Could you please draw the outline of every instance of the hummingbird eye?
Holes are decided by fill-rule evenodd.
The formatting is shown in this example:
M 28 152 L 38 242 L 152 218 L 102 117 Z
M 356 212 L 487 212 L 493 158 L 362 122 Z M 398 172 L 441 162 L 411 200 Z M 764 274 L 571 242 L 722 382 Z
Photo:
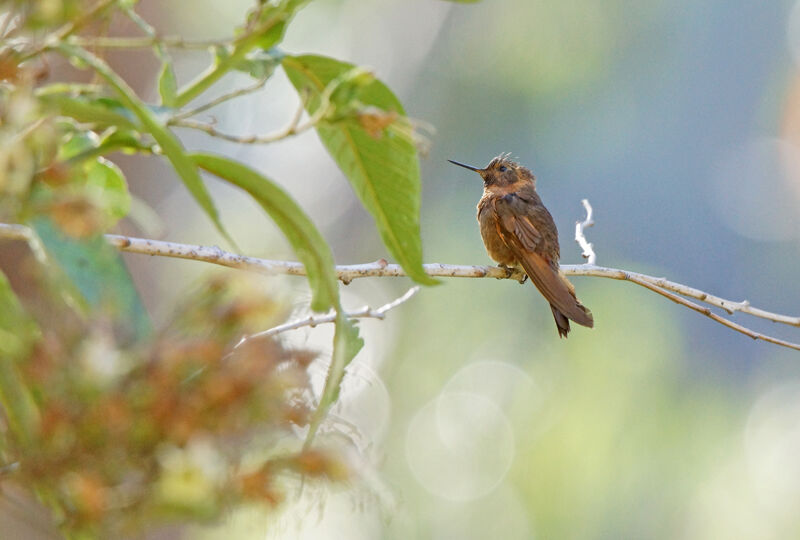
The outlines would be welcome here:
M 500 166 L 498 170 L 501 172 L 505 172 L 507 171 L 507 167 L 505 166 Z

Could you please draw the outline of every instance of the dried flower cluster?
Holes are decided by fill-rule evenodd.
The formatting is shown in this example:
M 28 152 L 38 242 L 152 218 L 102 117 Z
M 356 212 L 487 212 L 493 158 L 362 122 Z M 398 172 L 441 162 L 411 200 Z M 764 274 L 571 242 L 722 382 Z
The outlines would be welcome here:
M 233 350 L 242 333 L 282 314 L 273 301 L 220 277 L 208 284 L 180 309 L 177 317 L 150 343 L 121 348 L 102 323 L 61 325 L 55 315 L 47 327 L 40 323 L 41 335 L 27 360 L 18 365 L 25 386 L 31 390 L 39 417 L 23 438 L 6 429 L 5 464 L 15 464 L 2 480 L 28 489 L 51 506 L 66 531 L 129 532 L 162 516 L 209 519 L 239 501 L 279 502 L 286 473 L 343 478 L 346 469 L 337 457 L 315 450 L 302 451 L 292 428 L 306 425 L 309 419 L 307 364 L 313 357 L 304 351 L 289 351 L 271 339 L 248 340 Z

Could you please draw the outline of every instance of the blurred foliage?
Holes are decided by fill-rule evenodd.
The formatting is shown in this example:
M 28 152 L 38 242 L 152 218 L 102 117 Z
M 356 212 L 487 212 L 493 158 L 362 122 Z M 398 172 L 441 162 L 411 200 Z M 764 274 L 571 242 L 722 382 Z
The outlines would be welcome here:
M 128 534 L 166 517 L 209 519 L 244 500 L 277 503 L 282 496 L 276 478 L 288 472 L 342 479 L 347 471 L 335 454 L 308 446 L 329 408 L 336 402 L 345 369 L 364 343 L 342 308 L 330 248 L 303 209 L 264 175 L 226 157 L 189 153 L 173 130 L 199 114 L 240 93 L 209 99 L 207 91 L 224 76 L 239 70 L 264 83 L 282 65 L 310 116 L 306 126 L 291 125 L 274 142 L 314 127 L 376 223 L 387 248 L 413 278 L 422 283 L 434 283 L 423 271 L 419 225 L 420 183 L 415 131 L 394 94 L 368 71 L 344 62 L 316 56 L 289 56 L 277 49 L 293 17 L 309 0 L 257 0 L 231 38 L 213 44 L 207 69 L 183 85 L 177 78 L 172 59 L 182 40 L 164 37 L 135 11 L 136 0 L 36 0 L 0 2 L 0 221 L 28 224 L 28 284 L 18 298 L 5 276 L 0 275 L 2 349 L 0 390 L 5 426 L 0 444 L 6 481 L 29 491 L 52 509 L 54 521 L 72 536 Z M 308 270 L 313 311 L 337 311 L 331 365 L 319 403 L 314 407 L 305 369 L 311 358 L 306 352 L 287 350 L 273 340 L 239 341 L 242 335 L 276 324 L 286 313 L 270 298 L 229 279 L 214 280 L 191 292 L 166 327 L 154 329 L 119 255 L 102 237 L 130 212 L 132 200 L 124 174 L 113 160 L 117 152 L 164 158 L 205 214 L 234 246 L 200 170 L 245 190 L 277 223 Z M 105 48 L 149 48 L 158 62 L 158 105 L 144 101 L 105 58 Z M 73 83 L 74 74 L 51 76 L 51 65 L 60 59 L 92 74 L 92 83 Z M 125 20 L 140 31 L 138 36 L 112 37 L 104 34 L 114 20 Z M 306 445 L 299 444 L 290 426 L 306 427 Z M 264 441 L 290 450 L 263 453 Z
M 3 460 L 15 466 L 4 481 L 28 488 L 53 507 L 55 521 L 72 534 L 108 535 L 135 532 L 148 523 L 176 516 L 208 520 L 239 500 L 257 500 L 274 505 L 282 499 L 278 479 L 288 471 L 311 476 L 341 477 L 345 468 L 332 454 L 296 450 L 282 455 L 264 451 L 265 442 L 293 438 L 291 426 L 308 424 L 308 377 L 305 369 L 312 356 L 302 351 L 288 351 L 272 340 L 251 340 L 236 346 L 243 332 L 254 331 L 282 316 L 282 308 L 246 283 L 221 277 L 203 284 L 192 293 L 170 321 L 149 344 L 123 348 L 118 345 L 104 320 L 74 322 L 67 306 L 54 300 L 50 312 L 19 337 L 33 344 L 31 353 L 4 358 L 4 385 L 13 369 L 17 393 L 24 390 L 26 395 L 9 396 L 4 391 L 6 409 L 19 417 L 4 439 Z M 37 412 L 19 416 L 19 411 L 30 411 L 32 402 Z

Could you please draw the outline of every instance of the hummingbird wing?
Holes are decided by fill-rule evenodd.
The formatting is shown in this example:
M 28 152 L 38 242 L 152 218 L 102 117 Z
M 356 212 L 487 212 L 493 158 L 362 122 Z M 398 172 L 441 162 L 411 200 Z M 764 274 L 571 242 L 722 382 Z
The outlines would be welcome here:
M 593 318 L 591 312 L 577 300 L 573 286 L 561 272 L 558 266 L 559 251 L 555 225 L 549 212 L 541 204 L 535 205 L 513 194 L 497 198 L 494 206 L 498 234 L 514 254 L 533 283 L 550 304 L 568 318 L 584 326 L 593 327 Z M 537 228 L 535 222 L 544 222 L 547 226 Z

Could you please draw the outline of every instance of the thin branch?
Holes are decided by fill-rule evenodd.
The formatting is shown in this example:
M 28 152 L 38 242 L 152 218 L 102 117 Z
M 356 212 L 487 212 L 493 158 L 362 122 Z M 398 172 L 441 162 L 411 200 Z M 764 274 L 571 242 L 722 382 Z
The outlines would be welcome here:
M 265 135 L 246 135 L 242 136 L 225 133 L 217 129 L 210 124 L 189 119 L 180 119 L 169 122 L 171 125 L 201 131 L 212 137 L 240 144 L 266 144 L 273 143 L 304 132 L 312 128 L 312 124 L 306 124 L 299 126 L 290 125 L 274 133 Z
M 9 146 L 13 146 L 12 145 L 23 140 L 29 136 L 41 126 L 49 120 L 49 118 L 45 116 L 42 116 L 31 123 L 27 126 L 23 128 L 14 135 L 9 142 L 5 143 Z
M 253 93 L 261 89 L 264 85 L 267 79 L 262 77 L 255 84 L 241 88 L 220 96 L 209 102 L 192 109 L 185 110 L 173 115 L 167 123 L 173 126 L 178 121 L 186 119 L 211 109 L 227 101 L 249 94 Z
M 796 350 L 800 350 L 800 344 L 793 343 L 756 332 L 722 317 L 711 311 L 711 309 L 697 304 L 668 291 L 662 289 L 646 281 L 629 276 L 627 280 L 640 285 L 677 303 L 685 306 L 695 311 L 704 315 L 721 324 L 746 335 L 756 340 L 761 340 Z
M 794 326 L 800 326 L 800 317 L 785 316 L 752 307 L 747 299 L 739 302 L 727 300 L 688 286 L 669 281 L 664 278 L 657 278 L 638 273 L 607 268 L 595 267 L 596 256 L 592 244 L 587 241 L 584 234 L 584 229 L 594 225 L 592 208 L 587 199 L 583 199 L 582 203 L 587 213 L 586 218 L 581 222 L 576 222 L 575 240 L 583 250 L 582 255 L 588 260 L 586 265 L 577 267 L 572 275 L 581 275 L 603 277 L 622 280 L 626 280 L 636 283 L 643 281 L 663 289 L 696 299 L 724 310 L 729 314 L 733 314 L 737 311 L 768 320 Z M 592 270 L 584 274 L 583 270 Z
M 229 54 L 224 58 L 220 58 L 194 79 L 179 90 L 176 99 L 176 105 L 180 107 L 185 106 L 205 91 L 225 75 L 247 56 L 250 51 L 257 46 L 262 37 L 282 21 L 282 14 L 278 13 L 261 20 L 257 15 L 254 19 L 259 22 L 248 29 L 248 31 L 234 38 L 226 47 L 230 47 Z M 259 9 L 266 9 L 267 5 L 265 4 Z
M 172 48 L 201 50 L 224 46 L 230 43 L 233 38 L 218 40 L 187 40 L 178 36 L 155 36 L 108 37 L 104 36 L 77 36 L 72 39 L 75 44 L 86 48 L 126 49 L 149 48 L 159 44 Z
M 305 123 L 299 124 L 305 109 L 305 98 L 303 98 L 288 125 L 284 128 L 274 133 L 265 135 L 251 135 L 243 136 L 227 134 L 218 130 L 211 124 L 200 122 L 186 118 L 184 114 L 174 116 L 168 123 L 172 125 L 202 131 L 213 137 L 241 144 L 267 144 L 276 142 L 312 129 L 320 122 L 327 112 L 327 107 L 320 107 Z
M 336 322 L 337 315 L 334 311 L 325 315 L 317 316 L 310 316 L 297 320 L 288 322 L 274 327 L 248 336 L 242 339 L 234 348 L 239 347 L 242 343 L 253 339 L 270 337 L 287 331 L 305 327 L 309 327 L 313 328 L 321 324 Z M 347 318 L 373 318 L 383 320 L 387 312 L 406 302 L 418 292 L 420 288 L 419 286 L 414 286 L 401 296 L 390 302 L 377 308 L 373 308 L 366 306 L 358 310 L 344 313 Z
M 104 236 L 109 243 L 122 251 L 143 254 L 194 260 L 271 275 L 280 274 L 306 276 L 305 267 L 299 262 L 268 260 L 231 253 L 214 246 L 190 245 L 109 234 Z M 737 302 L 721 298 L 690 287 L 661 278 L 624 270 L 584 264 L 586 265 L 562 265 L 561 269 L 567 276 L 587 276 L 628 281 L 644 287 L 670 299 L 679 298 L 675 293 L 691 297 L 712 306 L 731 312 L 739 312 L 788 325 L 800 327 L 800 317 L 779 314 L 752 307 L 748 301 Z M 436 277 L 487 278 L 520 280 L 524 274 L 517 270 L 511 272 L 494 266 L 435 264 L 422 265 L 428 275 Z M 389 264 L 382 259 L 371 263 L 335 266 L 335 270 L 339 280 L 346 284 L 357 278 L 376 277 L 403 277 L 407 274 L 398 264 Z M 756 333 L 711 313 L 710 317 L 718 322 L 752 337 L 792 348 L 800 346 Z M 24 225 L 0 224 L 0 237 L 27 241 L 35 235 Z M 705 309 L 689 301 L 678 302 L 697 311 L 693 306 Z
M 116 0 L 99 0 L 93 7 L 79 17 L 69 21 L 60 28 L 51 36 L 46 40 L 61 41 L 79 30 L 89 23 L 97 16 L 114 4 Z
M 630 281 L 636 283 L 643 281 L 657 287 L 690 297 L 723 310 L 731 314 L 738 312 L 784 324 L 800 327 L 800 317 L 783 315 L 752 307 L 748 300 L 738 301 L 728 300 L 682 284 L 669 281 L 662 277 L 655 277 L 630 271 L 590 265 L 561 266 L 566 275 L 578 276 L 588 276 Z
M 593 210 L 588 200 L 586 199 L 582 199 L 582 204 L 586 211 L 586 218 L 582 221 L 576 222 L 575 231 L 575 240 L 582 249 L 582 255 L 587 261 L 587 265 L 596 265 L 596 255 L 592 244 L 587 241 L 584 234 L 584 229 L 594 225 L 593 214 Z
M 154 42 L 153 46 L 160 50 L 163 50 L 164 45 L 162 41 L 158 39 L 156 29 L 151 25 L 134 10 L 130 5 L 122 9 L 123 13 L 143 32 Z
M 161 256 L 201 261 L 270 275 L 281 274 L 306 276 L 305 267 L 299 262 L 262 259 L 228 252 L 216 246 L 194 245 L 108 234 L 106 238 L 109 243 L 123 251 L 154 256 Z M 721 298 L 690 287 L 661 278 L 619 269 L 588 265 L 562 265 L 561 269 L 567 276 L 587 276 L 635 282 L 642 281 L 701 301 L 730 312 L 737 311 L 788 325 L 800 327 L 800 317 L 782 315 L 752 307 L 747 300 L 738 302 Z M 508 271 L 497 266 L 463 265 L 432 263 L 423 265 L 425 271 L 429 276 L 440 277 L 512 279 L 518 281 L 524 276 L 521 270 Z M 405 277 L 406 273 L 400 265 L 388 263 L 382 259 L 374 262 L 350 265 L 337 265 L 336 270 L 338 279 L 347 284 L 354 279 L 372 277 Z M 0 223 L 0 237 L 27 241 L 31 233 L 27 226 Z
M 30 51 L 22 55 L 18 60 L 20 63 L 36 56 L 53 47 L 81 29 L 104 11 L 112 6 L 116 0 L 99 0 L 88 10 L 77 18 L 70 20 L 45 38 L 41 44 Z

